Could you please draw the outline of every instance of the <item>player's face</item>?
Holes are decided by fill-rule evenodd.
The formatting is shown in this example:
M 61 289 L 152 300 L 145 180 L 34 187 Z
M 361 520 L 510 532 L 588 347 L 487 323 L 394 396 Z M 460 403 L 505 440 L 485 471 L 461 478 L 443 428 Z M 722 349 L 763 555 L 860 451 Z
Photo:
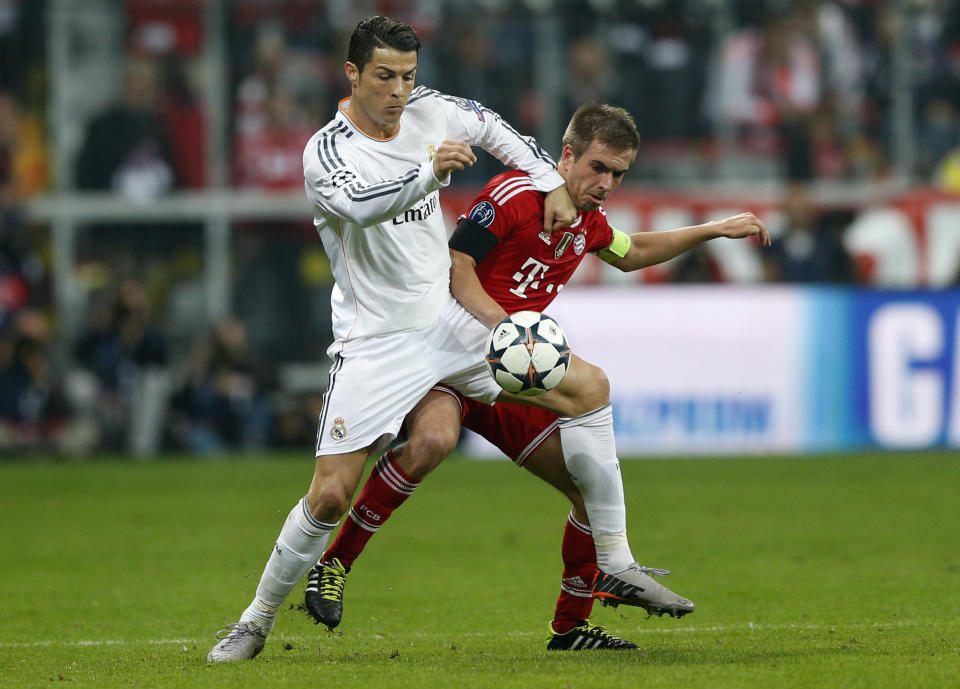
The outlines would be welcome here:
M 572 200 L 580 211 L 595 211 L 615 188 L 619 186 L 636 153 L 634 149 L 615 150 L 594 139 L 588 148 L 579 158 L 576 159 L 570 146 L 564 146 L 559 166 L 559 171 L 566 181 L 566 185 Z
M 369 134 L 386 138 L 394 135 L 399 128 L 400 118 L 413 87 L 417 65 L 417 52 L 402 52 L 388 48 L 375 48 L 369 61 L 359 73 L 353 63 L 346 62 L 345 71 L 352 86 L 352 92 L 348 113 L 356 125 Z

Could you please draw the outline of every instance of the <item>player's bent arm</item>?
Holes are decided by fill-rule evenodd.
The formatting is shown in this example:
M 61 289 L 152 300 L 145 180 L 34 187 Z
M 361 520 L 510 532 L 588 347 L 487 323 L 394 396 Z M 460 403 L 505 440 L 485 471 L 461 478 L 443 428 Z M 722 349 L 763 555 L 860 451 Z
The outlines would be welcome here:
M 770 246 L 770 236 L 762 222 L 751 213 L 743 213 L 723 220 L 668 231 L 648 232 L 640 232 L 627 236 L 615 230 L 615 237 L 610 247 L 598 253 L 602 259 L 624 272 L 633 271 L 661 263 L 677 256 L 707 241 L 722 237 L 738 239 L 754 236 L 759 237 L 761 245 Z
M 310 201 L 323 212 L 362 227 L 368 227 L 388 220 L 406 211 L 429 194 L 449 184 L 449 178 L 442 183 L 435 175 L 433 163 L 428 161 L 410 169 L 398 178 L 377 183 L 368 182 L 357 171 L 345 166 L 330 170 L 323 169 L 320 163 L 307 162 L 305 154 L 305 178 L 307 194 Z
M 497 113 L 476 101 L 449 96 L 424 87 L 417 87 L 411 96 L 433 96 L 447 114 L 448 125 L 447 138 L 459 139 L 480 147 L 509 167 L 527 172 L 539 191 L 549 192 L 565 184 L 556 167 L 556 163 L 541 147 L 534 138 L 522 136 Z
M 476 273 L 476 263 L 472 256 L 453 249 L 450 249 L 451 262 L 450 285 L 452 296 L 469 312 L 482 322 L 491 328 L 508 315 L 505 311 L 484 289 Z

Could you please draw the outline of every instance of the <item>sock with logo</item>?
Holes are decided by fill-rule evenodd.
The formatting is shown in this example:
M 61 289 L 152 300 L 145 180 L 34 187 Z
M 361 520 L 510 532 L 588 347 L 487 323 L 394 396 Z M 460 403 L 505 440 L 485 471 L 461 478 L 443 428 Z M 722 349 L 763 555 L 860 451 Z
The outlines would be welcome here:
M 596 553 L 590 527 L 577 521 L 571 510 L 566 523 L 562 544 L 562 556 L 564 567 L 561 583 L 561 591 L 556 603 L 553 627 L 555 632 L 562 634 L 572 629 L 589 617 L 593 606 L 592 585 L 597 572 Z
M 265 634 L 269 634 L 274 622 L 277 610 L 292 590 L 316 561 L 326 546 L 331 532 L 338 525 L 321 522 L 310 513 L 304 496 L 288 514 L 260 580 L 254 599 L 241 616 L 240 622 L 256 622 Z
M 363 550 L 370 539 L 397 508 L 413 493 L 421 481 L 412 479 L 397 465 L 392 451 L 388 451 L 377 462 L 349 513 L 334 542 L 322 557 L 322 561 L 330 562 L 336 557 L 344 566 L 350 566 Z
M 559 419 L 559 428 L 564 460 L 571 478 L 580 490 L 593 534 L 599 568 L 606 573 L 615 574 L 627 569 L 634 561 L 627 539 L 624 493 L 614 437 L 612 408 L 610 404 L 577 417 Z

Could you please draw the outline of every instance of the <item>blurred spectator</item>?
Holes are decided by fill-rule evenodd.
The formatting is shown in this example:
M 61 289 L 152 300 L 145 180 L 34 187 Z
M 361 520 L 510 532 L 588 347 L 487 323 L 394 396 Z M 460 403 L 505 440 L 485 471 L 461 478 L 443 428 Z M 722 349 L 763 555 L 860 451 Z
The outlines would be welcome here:
M 836 119 L 832 110 L 825 105 L 812 116 L 809 127 L 811 168 L 813 176 L 819 179 L 829 179 L 840 180 L 846 178 L 848 173 L 847 153 L 844 142 L 838 130 Z
M 285 64 L 286 50 L 286 41 L 281 27 L 274 24 L 266 24 L 261 27 L 256 35 L 252 67 L 239 83 L 237 90 L 236 132 L 238 137 L 254 136 L 268 126 L 270 96 L 281 88 L 281 72 Z
M 810 116 L 820 104 L 822 84 L 822 68 L 816 45 L 811 38 L 810 3 L 800 3 L 789 11 L 771 14 L 760 29 L 747 28 L 732 34 L 723 42 L 718 80 L 710 85 L 707 109 L 711 117 L 725 119 L 737 125 L 746 147 L 769 154 L 781 149 L 785 155 L 786 177 L 790 180 L 805 180 L 812 177 L 808 126 Z
M 96 400 L 98 416 L 103 427 L 105 443 L 111 449 L 125 449 L 129 447 L 135 404 L 149 401 L 143 393 L 145 376 L 153 370 L 163 371 L 168 363 L 167 338 L 152 325 L 146 291 L 138 282 L 125 281 L 106 299 L 94 304 L 88 329 L 80 338 L 75 348 L 75 359 L 79 366 L 92 375 L 97 389 Z
M 851 214 L 838 211 L 822 214 L 815 209 L 804 185 L 795 184 L 788 187 L 782 209 L 782 223 L 770 226 L 774 244 L 763 253 L 768 280 L 778 282 L 805 283 L 852 283 L 855 279 L 855 266 L 843 244 L 842 235 L 852 220 Z
M 18 314 L 8 327 L 0 331 L 0 454 L 8 452 L 86 452 L 96 438 L 89 428 L 82 430 L 74 423 L 63 387 L 62 378 L 51 354 L 49 327 L 45 318 L 39 312 L 28 309 Z
M 303 150 L 305 143 L 313 133 L 313 129 L 306 123 L 304 115 L 291 98 L 280 92 L 271 95 L 267 107 L 267 116 L 263 127 L 256 131 L 238 132 L 235 148 L 235 176 L 237 186 L 268 191 L 281 191 L 300 190 L 303 185 Z
M 14 95 L 0 90 L 0 209 L 7 210 L 24 199 L 42 190 L 46 183 L 47 169 L 44 135 L 41 125 L 35 116 L 23 113 Z
M 917 140 L 918 164 L 918 173 L 924 178 L 929 178 L 934 175 L 960 138 L 960 126 L 956 107 L 951 98 L 938 94 L 928 100 L 924 108 Z
M 263 447 L 267 440 L 270 417 L 264 382 L 249 356 L 246 331 L 240 320 L 230 319 L 220 323 L 195 344 L 188 360 L 183 383 L 172 399 L 173 420 L 171 426 L 174 442 L 177 446 L 193 452 L 218 452 L 228 449 L 247 449 Z
M 937 168 L 934 175 L 934 181 L 939 188 L 946 192 L 954 194 L 960 194 L 960 136 L 956 144 L 943 158 Z
M 151 198 L 170 190 L 176 186 L 171 149 L 167 135 L 158 113 L 156 67 L 151 61 L 135 60 L 128 64 L 122 100 L 109 107 L 89 124 L 79 156 L 77 170 L 77 186 L 85 190 L 113 190 L 131 198 Z
M 720 267 L 704 246 L 700 245 L 689 251 L 685 252 L 673 260 L 669 276 L 670 281 L 680 283 L 709 283 L 722 281 L 722 274 Z
M 564 100 L 562 121 L 566 122 L 576 109 L 581 105 L 588 102 L 608 102 L 615 98 L 621 86 L 616 72 L 612 69 L 611 58 L 606 45 L 596 37 L 587 35 L 577 38 L 568 48 L 568 68 L 565 83 Z
M 159 105 L 160 118 L 170 142 L 170 150 L 174 176 L 180 188 L 197 189 L 207 186 L 206 167 L 207 156 L 205 136 L 205 119 L 196 94 L 196 88 L 191 79 L 194 74 L 188 69 L 192 64 L 175 55 L 170 55 L 163 60 L 163 87 Z
M 38 191 L 45 182 L 46 167 L 41 135 L 33 120 L 22 116 L 17 102 L 11 94 L 0 91 L 0 329 L 14 313 L 30 304 L 32 293 L 45 276 L 44 265 L 32 243 L 22 217 L 21 204 L 26 197 Z
M 299 449 L 310 443 L 315 442 L 318 418 L 322 410 L 322 394 L 318 392 L 303 392 L 284 395 L 278 395 L 274 407 L 273 431 L 271 437 L 271 446 L 282 448 Z

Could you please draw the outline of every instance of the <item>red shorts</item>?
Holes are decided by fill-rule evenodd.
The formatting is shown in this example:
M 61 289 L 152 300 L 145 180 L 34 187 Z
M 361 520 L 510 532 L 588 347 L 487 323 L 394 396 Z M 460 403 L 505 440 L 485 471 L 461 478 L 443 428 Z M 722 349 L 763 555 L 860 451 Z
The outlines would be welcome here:
M 439 384 L 432 389 L 455 396 L 461 405 L 461 422 L 464 427 L 476 433 L 494 445 L 520 467 L 558 427 L 558 415 L 538 407 L 499 402 L 493 406 L 464 397 L 454 390 Z

